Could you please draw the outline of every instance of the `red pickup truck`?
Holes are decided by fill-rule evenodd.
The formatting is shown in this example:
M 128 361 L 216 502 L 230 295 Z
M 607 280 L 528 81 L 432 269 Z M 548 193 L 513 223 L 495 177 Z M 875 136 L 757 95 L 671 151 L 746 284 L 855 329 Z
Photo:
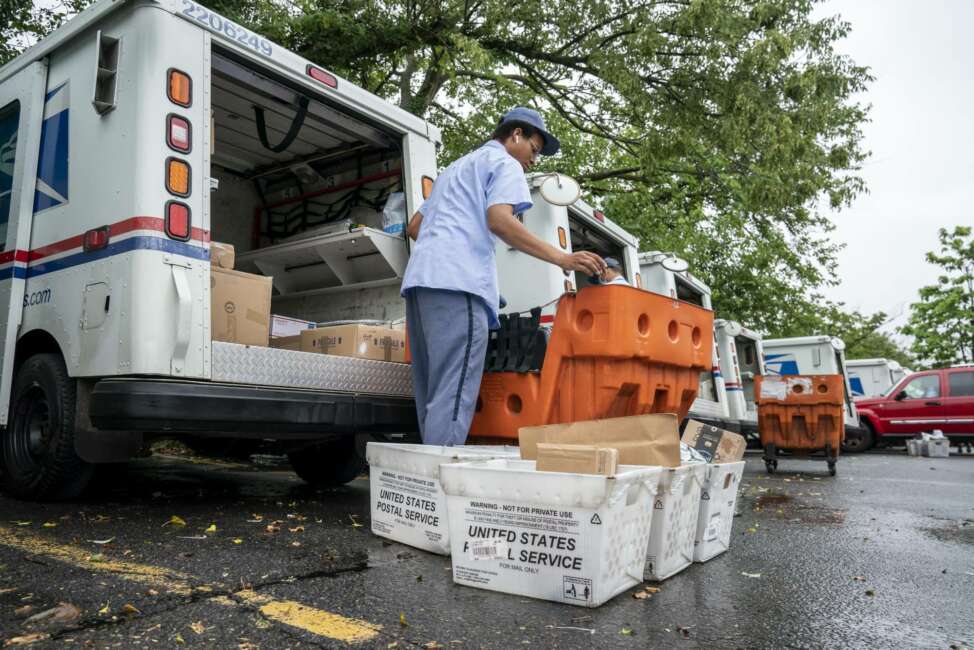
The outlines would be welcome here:
M 888 390 L 883 396 L 855 401 L 863 431 L 862 436 L 849 436 L 843 446 L 848 452 L 864 451 L 877 444 L 899 441 L 925 431 L 940 430 L 953 441 L 974 440 L 974 365 L 919 372 L 906 376 Z

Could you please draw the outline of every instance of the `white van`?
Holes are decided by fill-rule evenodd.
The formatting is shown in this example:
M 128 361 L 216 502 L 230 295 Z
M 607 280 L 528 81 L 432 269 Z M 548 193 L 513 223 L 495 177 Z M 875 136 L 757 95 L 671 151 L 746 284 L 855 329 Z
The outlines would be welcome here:
M 824 375 L 837 374 L 843 376 L 845 389 L 845 423 L 847 431 L 859 428 L 858 416 L 851 396 L 851 392 L 844 354 L 845 344 L 841 339 L 823 335 L 812 336 L 777 339 L 767 339 L 763 340 L 764 364 L 768 375 Z
M 396 195 L 402 222 L 418 207 L 436 172 L 437 128 L 190 0 L 101 0 L 0 70 L 0 232 L 5 236 L 0 261 L 2 368 L 0 375 L 0 472 L 5 490 L 22 497 L 65 498 L 81 492 L 96 463 L 121 461 L 139 453 L 152 434 L 282 440 L 300 476 L 324 484 L 353 479 L 360 467 L 352 435 L 417 431 L 408 365 L 217 342 L 211 337 L 210 240 L 235 244 L 240 269 L 274 277 L 273 312 L 317 322 L 350 319 L 397 320 L 405 314 L 398 290 L 409 252 L 400 226 L 381 214 Z
M 847 360 L 846 365 L 849 375 L 851 394 L 854 399 L 873 397 L 883 395 L 905 375 L 902 367 L 897 361 L 880 358 L 868 359 Z

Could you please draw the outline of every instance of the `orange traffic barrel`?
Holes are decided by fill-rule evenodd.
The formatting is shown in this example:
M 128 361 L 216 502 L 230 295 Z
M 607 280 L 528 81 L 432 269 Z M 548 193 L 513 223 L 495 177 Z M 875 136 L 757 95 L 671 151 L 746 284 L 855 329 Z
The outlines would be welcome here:
M 844 378 L 840 375 L 785 375 L 756 377 L 755 387 L 758 416 L 758 427 L 764 452 L 764 460 L 769 473 L 773 473 L 777 468 L 777 456 L 779 451 L 786 451 L 798 455 L 806 455 L 824 451 L 830 474 L 834 475 L 836 462 L 844 435 Z
M 540 310 L 535 310 L 530 317 L 504 317 L 502 329 L 492 333 L 487 362 L 469 439 L 488 443 L 517 442 L 520 427 L 655 413 L 674 413 L 684 419 L 698 393 L 700 373 L 712 367 L 713 311 L 665 296 L 622 285 L 589 287 L 561 297 L 549 336 L 539 324 Z

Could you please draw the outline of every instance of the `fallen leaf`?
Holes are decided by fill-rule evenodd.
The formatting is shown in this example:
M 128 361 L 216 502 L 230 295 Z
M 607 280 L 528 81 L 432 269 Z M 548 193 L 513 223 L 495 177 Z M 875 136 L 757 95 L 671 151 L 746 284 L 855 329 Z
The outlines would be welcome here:
M 49 635 L 45 633 L 34 633 L 11 638 L 4 642 L 4 647 L 20 646 L 32 644 L 38 641 L 47 639 Z
M 103 606 L 103 607 L 99 609 L 98 614 L 101 615 L 105 615 L 109 614 L 110 610 L 110 601 Z
M 386 645 L 387 649 L 399 648 L 398 647 L 398 641 L 394 641 Z
M 757 532 L 757 528 L 755 527 L 750 527 L 746 529 L 747 534 L 748 533 L 752 533 L 752 534 Z
M 438 650 L 444 647 L 435 641 L 431 641 L 426 644 L 422 646 L 428 650 Z
M 271 533 L 275 533 L 280 532 L 280 526 L 275 523 L 274 523 L 267 525 L 265 528 L 266 532 Z
M 648 593 L 653 594 L 660 593 L 662 588 L 658 587 L 646 586 L 648 587 L 644 587 L 644 591 Z
M 300 533 L 305 531 L 305 530 L 304 526 L 298 526 L 293 528 L 289 528 L 290 533 Z
M 350 519 L 354 528 L 358 528 L 363 526 L 362 524 L 356 521 L 357 516 L 349 514 L 348 516 Z
M 292 547 L 299 547 L 301 546 L 301 542 L 297 541 L 290 542 Z
M 677 626 L 677 630 L 681 635 L 683 639 L 690 639 L 690 628 L 685 627 L 681 626 Z
M 121 609 L 121 613 L 128 616 L 140 615 L 141 611 L 130 603 L 125 603 Z
M 170 525 L 175 526 L 181 527 L 186 526 L 186 521 L 177 515 L 173 515 L 167 522 L 163 524 L 163 527 Z
M 235 538 L 233 541 L 233 543 L 237 545 L 242 544 L 243 540 L 239 538 Z
M 191 630 L 198 635 L 202 635 L 206 628 L 200 620 L 189 625 Z
M 206 528 L 204 532 L 208 534 L 212 534 L 217 532 L 217 528 L 215 524 L 211 524 L 208 528 Z
M 867 579 L 863 576 L 855 576 L 854 575 L 853 580 L 859 582 L 863 582 Z
M 408 627 L 408 623 L 404 612 L 400 612 L 399 622 L 402 627 Z
M 154 589 L 150 589 L 145 593 L 150 596 L 155 596 L 160 595 L 158 591 Z
M 248 520 L 247 519 L 247 523 L 259 523 L 263 521 L 263 516 L 255 513 L 251 515 L 252 519 Z
M 16 526 L 21 527 L 30 526 L 32 523 L 32 521 L 17 521 L 13 522 Z
M 104 557 L 102 553 L 101 552 L 88 556 L 88 560 L 96 563 L 104 561 Z
M 180 645 L 184 645 L 185 641 L 181 634 L 177 633 L 174 639 L 176 643 Z
M 641 600 L 648 599 L 653 596 L 645 590 L 641 590 L 636 592 L 632 594 L 633 598 Z
M 30 615 L 34 608 L 32 605 L 25 605 L 14 610 L 15 616 L 19 618 L 23 618 Z
M 86 540 L 90 543 L 98 545 L 105 545 L 110 544 L 115 541 L 116 537 L 112 537 L 107 539 L 101 540 Z
M 58 524 L 55 522 L 46 522 L 42 524 L 43 529 L 44 528 L 52 528 L 57 527 Z
M 25 625 L 48 621 L 56 623 L 65 623 L 73 621 L 81 616 L 81 610 L 72 604 L 64 602 L 60 602 L 57 606 L 34 615 L 29 618 L 25 621 Z
M 875 595 L 875 591 L 871 589 L 865 591 L 865 595 L 872 597 L 876 596 Z
M 635 633 L 632 629 L 623 627 L 620 631 L 620 634 L 627 636 L 631 636 Z
M 741 572 L 741 576 L 742 575 L 749 578 L 761 578 L 762 574 L 760 573 L 755 573 Z

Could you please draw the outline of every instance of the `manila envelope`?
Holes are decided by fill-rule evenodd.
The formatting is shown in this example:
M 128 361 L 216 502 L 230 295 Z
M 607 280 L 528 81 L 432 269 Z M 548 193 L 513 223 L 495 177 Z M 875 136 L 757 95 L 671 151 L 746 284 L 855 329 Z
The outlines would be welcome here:
M 519 444 L 522 459 L 537 460 L 537 443 L 574 444 L 591 445 L 614 448 L 619 451 L 618 461 L 619 465 L 648 465 L 670 467 L 678 467 L 681 461 L 680 452 L 679 422 L 676 414 L 650 414 L 633 416 L 529 427 L 519 429 Z

